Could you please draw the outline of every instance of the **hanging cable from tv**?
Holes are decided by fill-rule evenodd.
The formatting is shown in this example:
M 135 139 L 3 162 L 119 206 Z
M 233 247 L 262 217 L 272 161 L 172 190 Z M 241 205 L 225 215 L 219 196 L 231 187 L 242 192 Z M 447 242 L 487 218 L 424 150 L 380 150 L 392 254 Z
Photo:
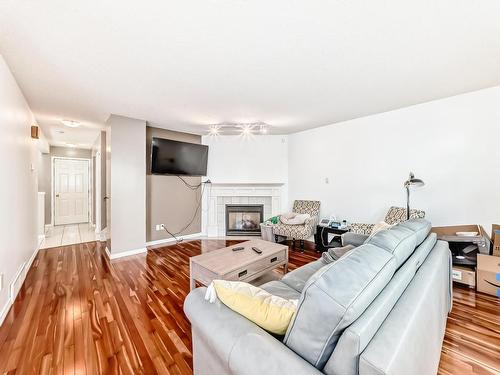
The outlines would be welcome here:
M 178 174 L 177 176 L 189 189 L 193 190 L 197 190 L 202 187 L 200 196 L 197 199 L 197 204 L 193 215 L 191 219 L 183 228 L 176 232 L 172 232 L 168 230 L 168 229 L 164 224 L 163 228 L 177 243 L 181 243 L 184 239 L 176 237 L 180 234 L 185 230 L 190 227 L 196 218 L 200 209 L 202 202 L 203 195 L 207 184 L 209 185 L 212 183 L 209 179 L 200 183 L 196 185 L 191 185 L 180 176 Z

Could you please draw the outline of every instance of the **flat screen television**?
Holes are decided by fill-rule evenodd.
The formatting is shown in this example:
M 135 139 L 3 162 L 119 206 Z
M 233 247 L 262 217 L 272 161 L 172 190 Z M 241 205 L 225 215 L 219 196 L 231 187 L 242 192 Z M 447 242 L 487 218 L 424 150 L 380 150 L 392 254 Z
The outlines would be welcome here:
M 152 141 L 151 158 L 151 173 L 161 175 L 205 176 L 207 171 L 208 151 L 208 146 L 153 137 Z

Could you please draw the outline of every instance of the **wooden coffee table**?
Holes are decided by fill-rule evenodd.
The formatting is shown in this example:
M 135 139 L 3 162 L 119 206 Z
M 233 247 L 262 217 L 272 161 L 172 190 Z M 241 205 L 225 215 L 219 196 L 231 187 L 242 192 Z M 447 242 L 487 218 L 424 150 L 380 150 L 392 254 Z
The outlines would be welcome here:
M 288 263 L 288 246 L 266 241 L 259 239 L 255 239 L 237 244 L 232 246 L 205 253 L 190 258 L 190 290 L 194 289 L 197 281 L 207 287 L 214 279 L 218 279 L 248 282 L 257 278 L 265 273 L 284 265 L 284 272 L 287 273 Z M 262 254 L 258 254 L 252 250 L 253 246 L 262 250 Z M 244 247 L 244 250 L 236 251 L 231 250 L 236 247 Z

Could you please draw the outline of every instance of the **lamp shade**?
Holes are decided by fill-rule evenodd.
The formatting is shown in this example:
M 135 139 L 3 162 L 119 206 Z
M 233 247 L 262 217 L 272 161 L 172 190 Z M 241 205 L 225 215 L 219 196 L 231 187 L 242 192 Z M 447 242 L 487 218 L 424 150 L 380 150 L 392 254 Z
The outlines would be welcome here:
M 425 185 L 424 181 L 415 177 L 413 173 L 414 172 L 410 172 L 408 180 L 407 179 L 404 183 L 404 186 L 410 188 L 410 187 L 415 188 L 421 187 Z

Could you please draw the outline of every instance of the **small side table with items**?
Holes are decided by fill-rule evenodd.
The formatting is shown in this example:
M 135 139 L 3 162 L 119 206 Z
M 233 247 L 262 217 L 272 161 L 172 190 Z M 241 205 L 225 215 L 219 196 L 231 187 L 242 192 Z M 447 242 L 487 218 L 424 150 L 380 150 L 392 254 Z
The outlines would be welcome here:
M 346 227 L 345 229 L 333 228 L 335 227 L 317 225 L 316 230 L 316 234 L 314 235 L 316 248 L 316 252 L 322 252 L 326 251 L 330 248 L 342 246 L 341 235 L 349 231 Z M 330 241 L 328 240 L 329 234 L 333 234 L 334 236 Z

